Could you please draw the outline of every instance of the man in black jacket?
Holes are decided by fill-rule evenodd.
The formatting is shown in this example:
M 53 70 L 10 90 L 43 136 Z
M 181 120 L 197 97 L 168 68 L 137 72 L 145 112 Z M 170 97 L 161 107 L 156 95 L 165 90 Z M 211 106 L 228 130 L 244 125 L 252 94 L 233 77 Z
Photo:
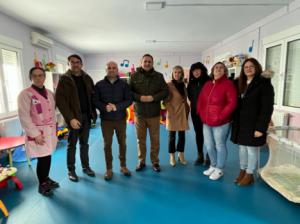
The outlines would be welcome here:
M 112 143 L 114 131 L 116 131 L 117 138 L 119 145 L 119 157 L 121 165 L 121 171 L 126 177 L 131 175 L 130 171 L 126 168 L 126 109 L 131 105 L 132 101 L 132 94 L 127 83 L 119 78 L 118 73 L 118 68 L 117 63 L 111 61 L 106 64 L 106 70 L 107 74 L 105 78 L 97 83 L 95 87 L 94 103 L 96 107 L 100 112 L 101 124 L 102 133 L 104 141 L 104 148 L 106 163 L 106 167 L 105 180 L 109 180 L 113 177 L 112 164 Z
M 140 171 L 145 168 L 146 150 L 146 145 L 147 129 L 149 129 L 150 136 L 151 142 L 151 151 L 150 158 L 151 156 L 152 167 L 154 171 L 159 172 L 160 170 L 158 154 L 159 156 L 159 149 L 160 121 L 160 117 L 161 101 L 165 99 L 169 95 L 168 87 L 166 83 L 162 74 L 154 70 L 153 65 L 153 58 L 150 54 L 146 54 L 142 57 L 141 68 L 137 68 L 137 72 L 133 73 L 130 78 L 130 86 L 133 93 L 134 101 L 135 123 L 138 142 L 138 153 L 139 163 L 136 168 L 136 171 Z
M 96 113 L 92 101 L 92 96 L 94 92 L 94 83 L 90 76 L 82 70 L 82 60 L 80 56 L 76 55 L 72 55 L 68 57 L 70 69 L 61 77 L 56 90 L 56 103 L 66 122 L 70 130 L 68 138 L 67 163 L 69 174 L 69 179 L 74 182 L 78 182 L 78 177 L 75 171 L 75 163 L 76 145 L 79 138 L 80 146 L 80 155 L 83 172 L 90 176 L 94 177 L 96 175 L 89 165 L 89 158 L 88 154 L 89 146 L 88 142 L 91 119 L 96 120 Z

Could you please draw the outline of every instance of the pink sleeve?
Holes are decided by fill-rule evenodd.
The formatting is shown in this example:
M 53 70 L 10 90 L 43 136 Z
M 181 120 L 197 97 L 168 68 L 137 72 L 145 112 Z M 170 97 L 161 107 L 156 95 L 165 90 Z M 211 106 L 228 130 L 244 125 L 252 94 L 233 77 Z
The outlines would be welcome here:
M 18 97 L 18 113 L 22 128 L 23 128 L 27 136 L 29 136 L 33 138 L 38 136 L 39 134 L 40 136 L 40 132 L 35 125 L 32 120 L 31 115 L 30 117 L 31 99 L 29 95 L 28 95 L 26 91 L 22 91 Z

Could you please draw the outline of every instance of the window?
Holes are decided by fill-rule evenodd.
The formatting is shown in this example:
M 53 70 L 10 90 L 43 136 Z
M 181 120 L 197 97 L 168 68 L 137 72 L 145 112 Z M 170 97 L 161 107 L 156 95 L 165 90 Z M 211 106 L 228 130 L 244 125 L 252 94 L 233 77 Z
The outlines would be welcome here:
M 64 74 L 68 69 L 68 64 L 67 57 L 65 57 L 60 55 L 56 55 L 56 73 L 60 74 Z
M 62 74 L 64 74 L 68 69 L 68 65 L 60 62 L 57 62 L 57 70 L 56 68 L 57 73 Z
M 300 113 L 300 93 L 299 89 L 300 77 L 300 25 L 265 38 L 263 40 L 265 69 L 273 70 L 274 74 L 271 80 L 274 88 L 275 94 L 275 108 L 281 110 L 281 109 L 293 112 Z
M 0 117 L 6 117 L 7 115 L 14 114 L 17 110 L 17 98 L 20 91 L 24 88 L 23 81 L 20 64 L 20 50 L 16 49 L 2 45 L 0 45 L 0 83 L 1 81 L 0 88 Z
M 287 43 L 287 56 L 286 75 L 284 93 L 284 103 L 283 101 L 284 106 L 296 107 L 300 108 L 300 93 L 299 89 L 300 79 L 300 39 L 299 39 Z
M 280 79 L 280 68 L 281 50 L 281 45 L 276 45 L 278 46 L 273 46 L 266 49 L 266 69 L 272 70 L 274 72 L 274 76 L 272 77 L 271 81 L 273 85 L 275 94 L 275 101 L 274 99 L 275 104 L 277 104 L 278 98 L 279 89 Z

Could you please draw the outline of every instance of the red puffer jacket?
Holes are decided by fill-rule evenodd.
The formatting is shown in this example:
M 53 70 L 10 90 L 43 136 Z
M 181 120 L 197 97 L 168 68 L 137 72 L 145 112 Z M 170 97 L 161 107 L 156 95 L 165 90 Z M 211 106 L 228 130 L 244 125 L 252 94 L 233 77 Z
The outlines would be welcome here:
M 204 86 L 198 98 L 197 105 L 197 112 L 200 116 L 203 123 L 210 126 L 220 126 L 227 123 L 231 121 L 231 117 L 233 112 L 236 107 L 237 103 L 237 92 L 235 87 L 232 81 L 228 80 L 226 76 L 224 76 L 217 80 L 208 81 Z

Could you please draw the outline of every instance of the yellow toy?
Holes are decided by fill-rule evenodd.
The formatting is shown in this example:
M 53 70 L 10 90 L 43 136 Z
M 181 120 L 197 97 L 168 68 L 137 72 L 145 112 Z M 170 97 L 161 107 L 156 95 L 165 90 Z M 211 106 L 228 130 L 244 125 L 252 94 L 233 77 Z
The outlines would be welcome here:
M 9 215 L 8 211 L 5 206 L 3 202 L 0 200 L 0 208 L 2 211 L 5 217 L 8 217 Z

